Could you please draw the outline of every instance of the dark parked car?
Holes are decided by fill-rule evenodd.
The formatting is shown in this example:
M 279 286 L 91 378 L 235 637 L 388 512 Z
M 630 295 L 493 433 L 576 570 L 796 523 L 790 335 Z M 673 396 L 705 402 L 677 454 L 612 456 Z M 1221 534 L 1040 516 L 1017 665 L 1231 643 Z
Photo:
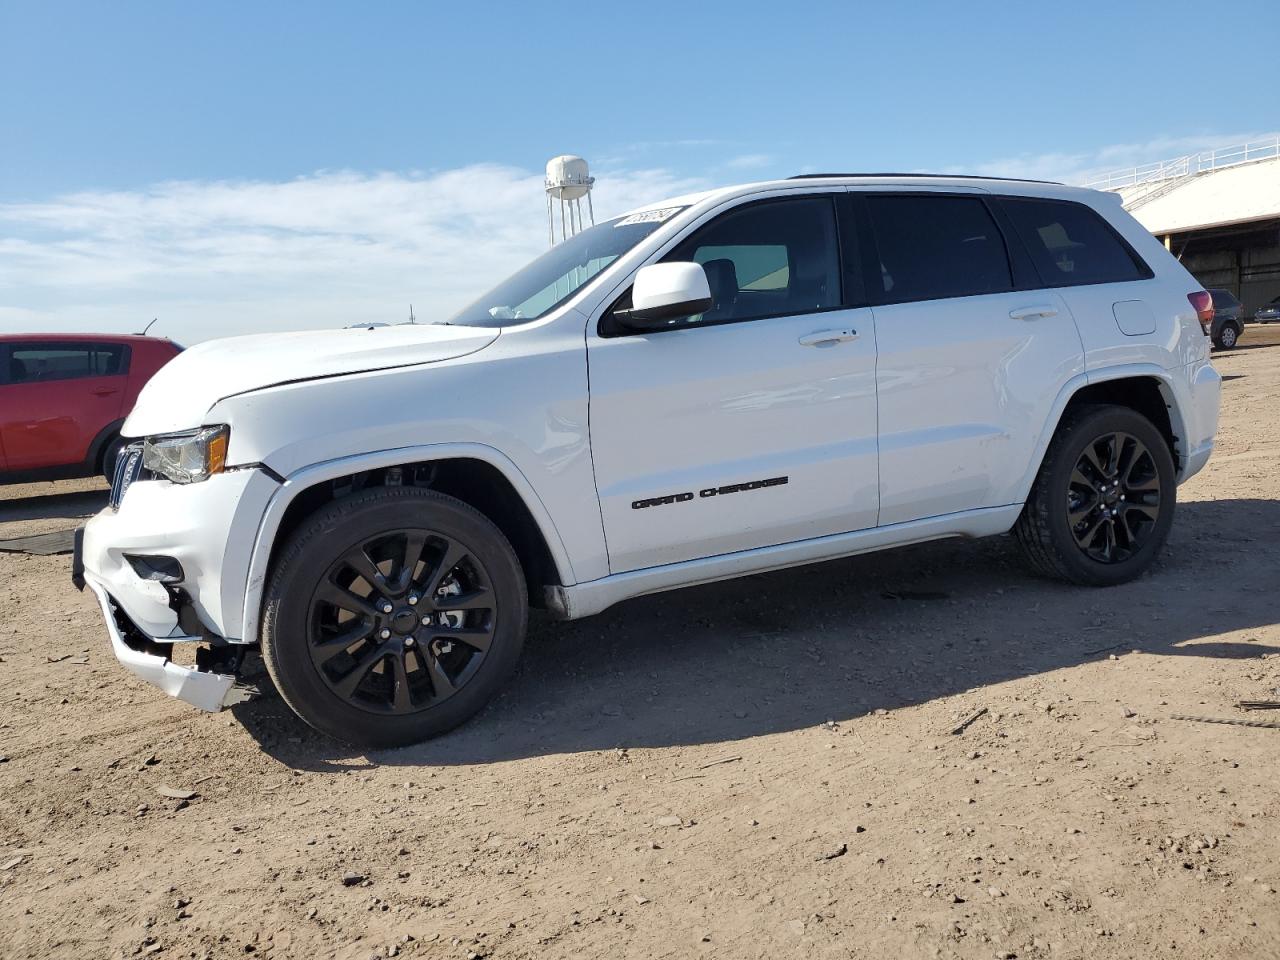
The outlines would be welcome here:
M 1235 296 L 1225 289 L 1209 288 L 1214 308 L 1214 318 L 1211 330 L 1212 343 L 1218 348 L 1231 349 L 1235 347 L 1243 330 L 1242 304 Z
M 0 484 L 103 474 L 109 481 L 121 443 L 119 430 L 145 382 L 182 348 L 168 340 L 150 337 L 83 334 L 0 335 Z
M 1280 321 L 1280 297 L 1277 297 L 1257 310 L 1253 318 L 1255 322 L 1264 323 Z

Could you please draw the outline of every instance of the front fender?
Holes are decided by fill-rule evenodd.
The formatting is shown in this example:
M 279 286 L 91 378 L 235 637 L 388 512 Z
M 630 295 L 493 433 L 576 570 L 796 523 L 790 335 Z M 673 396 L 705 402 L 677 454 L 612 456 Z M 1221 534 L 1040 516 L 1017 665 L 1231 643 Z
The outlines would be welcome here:
M 242 636 L 250 643 L 258 637 L 262 599 L 277 534 L 288 507 L 302 493 L 318 484 L 356 473 L 409 463 L 424 463 L 449 459 L 473 459 L 483 461 L 501 472 L 521 498 L 537 524 L 563 582 L 577 583 L 569 554 L 548 510 L 533 486 L 515 464 L 499 450 L 480 443 L 444 443 L 393 448 L 337 458 L 312 465 L 297 471 L 285 479 L 270 499 L 259 523 L 250 560 L 244 595 Z

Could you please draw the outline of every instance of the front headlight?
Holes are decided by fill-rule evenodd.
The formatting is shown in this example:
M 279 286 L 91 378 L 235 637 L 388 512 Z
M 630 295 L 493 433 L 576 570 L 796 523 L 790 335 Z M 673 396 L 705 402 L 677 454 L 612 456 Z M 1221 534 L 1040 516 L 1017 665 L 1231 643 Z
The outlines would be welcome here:
M 143 467 L 176 483 L 188 483 L 202 481 L 214 474 L 221 473 L 225 468 L 229 429 L 226 425 L 204 427 L 195 431 L 146 438 L 143 447 Z

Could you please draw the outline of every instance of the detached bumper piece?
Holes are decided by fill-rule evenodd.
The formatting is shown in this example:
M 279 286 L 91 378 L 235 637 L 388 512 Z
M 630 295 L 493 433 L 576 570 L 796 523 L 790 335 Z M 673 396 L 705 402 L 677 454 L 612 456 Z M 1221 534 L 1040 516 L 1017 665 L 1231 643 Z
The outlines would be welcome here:
M 115 656 L 122 665 L 136 676 L 158 687 L 173 696 L 208 712 L 214 712 L 250 699 L 259 693 L 256 687 L 239 683 L 236 675 L 174 664 L 167 655 L 172 644 L 148 637 L 140 631 L 104 589 L 90 579 L 87 584 L 97 597 L 102 609 Z M 198 638 L 183 638 L 192 642 Z

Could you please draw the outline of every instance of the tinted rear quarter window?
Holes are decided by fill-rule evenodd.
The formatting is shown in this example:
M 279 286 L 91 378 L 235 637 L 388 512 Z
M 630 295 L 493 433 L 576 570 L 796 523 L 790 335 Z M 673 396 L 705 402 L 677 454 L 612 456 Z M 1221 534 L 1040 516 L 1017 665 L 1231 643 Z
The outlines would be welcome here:
M 921 194 L 908 196 L 868 194 L 866 200 L 876 240 L 879 259 L 879 279 L 872 275 L 869 284 L 879 301 L 889 303 L 926 300 L 1004 292 L 1012 289 L 1011 271 L 1003 236 L 980 198 Z
M 127 352 L 123 345 L 88 343 L 32 343 L 13 345 L 8 353 L 8 383 L 30 383 L 116 375 L 126 372 Z
M 1094 211 L 1083 204 L 1067 201 L 1020 198 L 1003 198 L 1004 208 L 1027 249 L 1042 280 L 1047 286 L 1066 286 L 1131 281 L 1150 277 L 1151 273 L 1105 221 Z

